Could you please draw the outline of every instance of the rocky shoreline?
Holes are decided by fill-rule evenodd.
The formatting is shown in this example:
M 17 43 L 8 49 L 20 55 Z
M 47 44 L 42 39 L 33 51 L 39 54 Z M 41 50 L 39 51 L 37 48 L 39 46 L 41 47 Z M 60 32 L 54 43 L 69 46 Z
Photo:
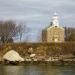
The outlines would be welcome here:
M 71 59 L 67 60 L 63 59 L 65 60 L 61 60 L 55 61 L 57 60 L 53 61 L 21 61 L 23 62 L 15 61 L 0 61 L 0 64 L 5 65 L 19 65 L 32 64 L 37 64 L 37 65 L 41 64 L 45 64 L 56 65 L 60 66 L 67 65 L 75 65 L 75 60 Z
M 15 43 L 3 44 L 0 48 L 0 61 L 1 61 L 0 63 L 5 64 L 9 64 L 7 65 L 12 64 L 16 65 L 19 64 L 55 64 L 59 65 L 63 64 L 61 65 L 67 64 L 71 64 L 69 65 L 74 64 L 75 64 L 75 42 L 73 43 L 67 42 L 65 43 L 56 43 L 58 44 L 52 43 Z

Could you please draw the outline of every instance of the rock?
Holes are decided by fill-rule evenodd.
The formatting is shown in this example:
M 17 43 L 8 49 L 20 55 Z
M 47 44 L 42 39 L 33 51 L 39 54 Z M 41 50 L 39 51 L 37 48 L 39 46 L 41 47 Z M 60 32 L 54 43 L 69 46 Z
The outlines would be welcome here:
M 26 59 L 26 61 L 33 61 L 30 59 Z
M 28 54 L 32 54 L 33 52 L 33 48 L 32 47 L 28 49 Z
M 31 54 L 30 56 L 31 58 L 35 57 L 36 54 Z
M 12 61 L 19 61 L 20 62 L 25 60 L 19 55 L 19 53 L 13 50 L 8 51 L 3 57 L 3 60 Z

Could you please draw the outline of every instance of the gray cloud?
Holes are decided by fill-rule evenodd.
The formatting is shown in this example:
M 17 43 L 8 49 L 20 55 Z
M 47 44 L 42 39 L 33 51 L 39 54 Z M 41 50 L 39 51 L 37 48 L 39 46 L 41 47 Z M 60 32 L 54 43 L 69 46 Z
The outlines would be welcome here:
M 33 24 L 40 26 L 41 24 L 45 25 L 47 22 L 47 24 L 49 23 L 54 12 L 57 12 L 61 18 L 61 20 L 65 21 L 67 22 L 64 22 L 63 26 L 68 24 L 70 23 L 71 24 L 73 23 L 74 25 L 74 20 L 73 20 L 75 16 L 75 7 L 74 9 L 75 5 L 75 1 L 73 0 L 6 0 L 8 1 L 4 0 L 0 0 L 0 20 L 3 19 L 3 20 L 10 19 L 22 21 L 28 22 L 27 23 L 32 25 Z M 69 23 L 68 22 L 69 19 Z
M 9 19 L 18 21 L 27 22 L 25 23 L 29 26 L 28 27 L 34 28 L 32 29 L 43 28 L 49 25 L 50 22 L 54 12 L 57 12 L 60 17 L 60 25 L 63 26 L 71 26 L 75 27 L 74 25 L 75 23 L 75 0 L 0 0 L 0 20 L 11 20 Z

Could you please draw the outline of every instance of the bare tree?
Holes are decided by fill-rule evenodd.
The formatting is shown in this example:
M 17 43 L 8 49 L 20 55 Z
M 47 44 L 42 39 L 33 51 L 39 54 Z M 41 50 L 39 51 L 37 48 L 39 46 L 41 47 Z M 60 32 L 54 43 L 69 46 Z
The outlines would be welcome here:
M 23 33 L 27 32 L 26 31 L 26 25 L 22 23 L 19 23 L 18 28 L 20 39 L 20 43 L 23 35 Z
M 37 40 L 38 42 L 42 42 L 42 32 L 41 31 L 43 30 L 39 30 L 38 33 Z
M 15 22 L 11 21 L 0 21 L 0 36 L 1 40 L 3 43 L 8 42 L 13 42 L 13 37 L 19 36 L 18 35 L 21 30 L 19 32 L 19 27 Z M 20 29 L 21 29 L 21 28 L 20 27 Z M 22 33 L 22 32 L 21 31 L 21 33 Z
M 69 28 L 65 27 L 65 37 L 66 41 L 75 41 L 75 28 L 67 27 Z

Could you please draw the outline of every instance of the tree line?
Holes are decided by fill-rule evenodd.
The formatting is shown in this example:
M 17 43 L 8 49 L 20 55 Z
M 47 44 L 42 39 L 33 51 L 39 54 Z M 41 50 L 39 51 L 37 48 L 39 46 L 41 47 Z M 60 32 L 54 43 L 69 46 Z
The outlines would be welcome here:
M 1 43 L 5 43 L 14 42 L 14 39 L 12 38 L 19 36 L 20 41 L 21 41 L 23 34 L 24 32 L 25 34 L 26 27 L 25 23 L 24 26 L 22 23 L 18 24 L 13 21 L 0 21 L 0 41 Z M 69 27 L 64 27 L 65 31 L 65 41 L 75 41 L 75 28 Z M 41 36 L 43 35 L 40 35 L 39 39 L 41 39 Z M 38 40 L 39 43 L 41 40 Z
M 13 38 L 19 36 L 20 36 L 20 41 L 22 37 L 22 35 L 25 29 L 25 25 L 17 24 L 13 21 L 0 21 L 0 42 L 3 43 L 14 42 Z
M 75 28 L 71 27 L 64 27 L 65 31 L 65 41 L 75 41 Z

